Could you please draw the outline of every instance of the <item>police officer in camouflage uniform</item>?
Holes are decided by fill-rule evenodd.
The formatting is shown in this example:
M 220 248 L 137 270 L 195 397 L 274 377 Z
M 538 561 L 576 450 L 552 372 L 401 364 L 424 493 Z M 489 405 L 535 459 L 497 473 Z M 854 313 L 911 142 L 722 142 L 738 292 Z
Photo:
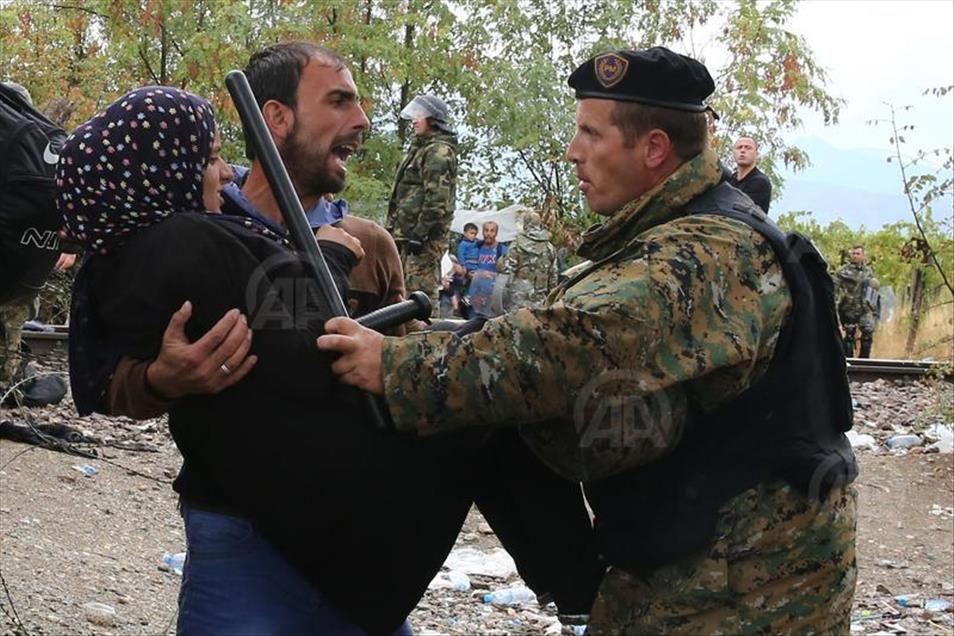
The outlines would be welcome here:
M 543 225 L 540 215 L 532 210 L 521 214 L 522 229 L 516 240 L 512 243 L 508 252 L 497 264 L 497 270 L 502 276 L 506 276 L 506 289 L 504 295 L 504 310 L 509 311 L 517 308 L 543 305 L 550 290 L 556 287 L 558 275 L 557 257 L 555 248 L 550 241 L 550 234 Z
M 569 77 L 577 97 L 577 132 L 567 151 L 590 207 L 608 220 L 586 231 L 579 252 L 587 261 L 573 268 L 543 308 L 523 308 L 488 321 L 481 331 L 462 337 L 452 333 L 422 333 L 408 338 L 385 338 L 347 319 L 331 319 L 317 346 L 343 354 L 332 367 L 343 381 L 385 396 L 396 429 L 428 435 L 467 426 L 517 425 L 526 443 L 559 474 L 583 484 L 595 514 L 594 529 L 609 566 L 588 618 L 590 634 L 701 633 L 848 633 L 855 578 L 856 464 L 844 432 L 851 426 L 851 405 L 830 280 L 823 260 L 807 239 L 784 235 L 748 198 L 721 180 L 718 158 L 706 145 L 705 99 L 715 88 L 708 72 L 699 62 L 659 47 L 644 51 L 619 51 L 590 58 Z
M 428 294 L 435 309 L 439 306 L 438 297 L 441 258 L 448 245 L 450 225 L 454 213 L 458 164 L 456 134 L 450 122 L 449 108 L 441 99 L 433 95 L 423 94 L 415 97 L 401 113 L 402 118 L 411 120 L 415 136 L 407 155 L 399 166 L 390 199 L 386 227 L 395 239 L 400 251 L 408 291 L 420 290 Z
M 865 251 L 863 245 L 855 245 L 850 254 L 851 262 L 840 268 L 835 275 L 838 313 L 844 333 L 844 350 L 847 357 L 854 357 L 856 340 L 859 330 L 861 340 L 859 358 L 869 358 L 876 324 L 875 313 L 880 285 L 870 267 L 866 265 Z

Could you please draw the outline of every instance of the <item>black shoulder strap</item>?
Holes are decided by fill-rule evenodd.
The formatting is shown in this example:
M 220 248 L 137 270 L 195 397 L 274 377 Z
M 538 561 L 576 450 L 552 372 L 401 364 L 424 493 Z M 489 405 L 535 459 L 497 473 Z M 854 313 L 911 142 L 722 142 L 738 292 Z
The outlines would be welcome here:
M 791 292 L 795 312 L 800 318 L 788 321 L 781 334 L 776 349 L 776 359 L 795 339 L 794 330 L 806 331 L 805 324 L 811 324 L 813 332 L 810 337 L 800 336 L 803 342 L 814 341 L 820 345 L 817 351 L 839 351 L 831 358 L 828 372 L 833 376 L 828 385 L 841 387 L 836 399 L 831 399 L 834 415 L 831 419 L 842 431 L 851 428 L 851 406 L 843 353 L 838 347 L 840 333 L 834 307 L 834 285 L 825 260 L 808 238 L 796 232 L 786 234 L 746 195 L 735 187 L 723 182 L 687 204 L 683 210 L 688 214 L 713 214 L 738 220 L 762 235 L 772 247 Z
M 761 234 L 775 247 L 779 241 L 782 246 L 786 243 L 786 236 L 782 231 L 745 193 L 728 183 L 723 181 L 687 204 L 684 209 L 687 214 L 714 214 L 738 220 L 748 225 Z

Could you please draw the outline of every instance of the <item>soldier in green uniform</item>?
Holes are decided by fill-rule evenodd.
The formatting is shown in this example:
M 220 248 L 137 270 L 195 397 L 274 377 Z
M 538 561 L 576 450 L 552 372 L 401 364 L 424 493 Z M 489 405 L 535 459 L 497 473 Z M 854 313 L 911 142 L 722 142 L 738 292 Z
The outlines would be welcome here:
M 844 333 L 844 350 L 847 357 L 854 357 L 857 335 L 860 330 L 860 358 L 869 358 L 876 324 L 875 314 L 878 304 L 878 292 L 880 285 L 871 268 L 867 266 L 864 247 L 856 244 L 852 249 L 850 255 L 851 262 L 840 268 L 835 275 L 838 314 Z
M 708 71 L 698 61 L 658 48 L 607 53 L 584 62 L 568 79 L 577 96 L 577 132 L 567 151 L 590 207 L 608 220 L 586 231 L 579 252 L 587 261 L 575 267 L 542 308 L 524 308 L 487 321 L 481 331 L 464 336 L 428 332 L 388 339 L 344 318 L 329 320 L 318 347 L 343 354 L 332 366 L 343 381 L 385 396 L 395 429 L 425 435 L 467 426 L 517 426 L 525 442 L 557 473 L 582 483 L 595 514 L 594 531 L 609 566 L 587 621 L 590 634 L 701 633 L 848 633 L 855 579 L 856 463 L 844 433 L 851 425 L 851 404 L 829 277 L 823 259 L 805 238 L 785 235 L 741 193 L 722 182 L 717 156 L 706 146 L 705 98 L 715 89 Z
M 549 293 L 557 285 L 558 271 L 556 250 L 550 241 L 550 233 L 543 225 L 540 215 L 532 210 L 521 215 L 522 229 L 505 256 L 497 264 L 497 270 L 502 276 L 506 276 L 506 289 L 504 293 L 504 309 L 508 311 L 517 308 L 543 305 Z
M 0 306 L 0 396 L 16 383 L 19 373 L 21 359 L 20 352 L 22 337 L 22 325 L 31 318 L 34 307 L 32 302 L 18 302 Z
M 401 113 L 401 117 L 411 120 L 415 136 L 407 155 L 399 166 L 390 198 L 386 227 L 395 239 L 400 251 L 408 292 L 419 290 L 428 294 L 435 309 L 439 306 L 437 298 L 440 279 L 440 260 L 448 246 L 450 226 L 455 207 L 457 168 L 457 141 L 447 105 L 436 96 L 424 94 L 416 96 Z

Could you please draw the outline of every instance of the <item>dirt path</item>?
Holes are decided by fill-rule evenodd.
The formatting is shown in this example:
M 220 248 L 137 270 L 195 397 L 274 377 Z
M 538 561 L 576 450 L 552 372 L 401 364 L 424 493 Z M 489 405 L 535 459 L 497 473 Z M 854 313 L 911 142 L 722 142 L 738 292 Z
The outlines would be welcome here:
M 151 452 L 135 452 L 100 446 L 101 459 L 86 459 L 0 439 L 0 571 L 5 587 L 0 586 L 0 634 L 173 634 L 180 577 L 162 568 L 163 554 L 184 551 L 183 533 L 170 483 L 178 468 L 179 456 L 161 421 L 142 423 L 93 417 L 76 419 L 69 403 L 58 407 L 26 412 L 0 410 L 0 421 L 68 422 L 111 443 L 135 442 Z M 923 606 L 954 601 L 954 456 L 914 451 L 902 456 L 882 450 L 860 452 L 858 557 L 860 569 L 852 634 L 954 634 L 954 615 L 950 611 L 929 611 Z M 418 633 L 553 633 L 553 610 L 532 604 L 517 608 L 498 608 L 480 602 L 484 591 L 520 583 L 515 575 L 508 578 L 473 577 L 473 589 L 465 593 L 442 589 L 429 591 L 410 618 Z M 472 512 L 457 545 L 488 552 L 499 545 L 478 513 Z M 93 466 L 97 473 L 87 477 L 74 466 Z M 369 571 L 369 594 L 373 594 L 374 573 Z

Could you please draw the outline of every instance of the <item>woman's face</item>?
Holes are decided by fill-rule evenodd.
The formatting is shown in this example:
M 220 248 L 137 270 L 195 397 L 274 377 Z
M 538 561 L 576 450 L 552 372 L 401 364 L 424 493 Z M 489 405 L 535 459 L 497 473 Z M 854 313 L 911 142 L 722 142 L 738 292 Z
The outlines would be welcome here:
M 234 174 L 229 164 L 220 157 L 221 147 L 220 137 L 217 132 L 214 140 L 211 153 L 203 174 L 203 201 L 206 211 L 220 213 L 223 201 L 221 192 L 225 186 L 233 180 Z

